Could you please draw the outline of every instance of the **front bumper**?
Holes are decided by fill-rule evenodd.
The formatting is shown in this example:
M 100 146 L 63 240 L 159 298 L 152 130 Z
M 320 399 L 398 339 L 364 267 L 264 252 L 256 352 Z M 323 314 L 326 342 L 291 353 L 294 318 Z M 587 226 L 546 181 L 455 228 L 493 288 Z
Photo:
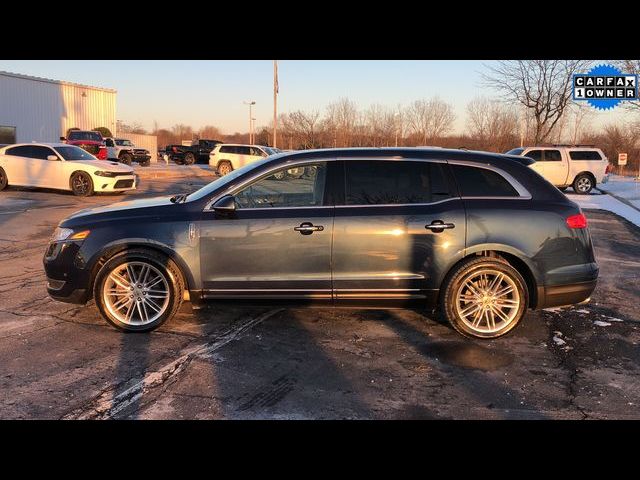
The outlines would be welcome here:
M 47 277 L 47 292 L 53 299 L 69 303 L 84 304 L 89 300 L 90 294 L 87 290 L 90 279 L 90 274 L 86 267 L 85 261 L 80 251 L 83 241 L 72 242 L 54 242 L 50 243 L 45 253 L 43 260 L 44 269 Z
M 134 190 L 139 183 L 137 175 L 125 175 L 114 177 L 100 177 L 94 176 L 94 190 L 97 192 L 116 192 L 121 191 Z
M 133 161 L 140 163 L 145 163 L 151 159 L 151 156 L 147 154 L 134 154 L 133 157 Z

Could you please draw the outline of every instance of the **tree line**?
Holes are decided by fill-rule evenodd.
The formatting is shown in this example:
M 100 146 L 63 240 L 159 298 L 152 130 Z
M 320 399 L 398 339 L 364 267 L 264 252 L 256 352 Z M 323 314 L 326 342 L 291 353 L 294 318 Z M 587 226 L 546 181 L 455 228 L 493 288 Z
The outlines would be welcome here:
M 629 168 L 637 171 L 639 158 L 640 121 L 637 117 L 620 124 L 610 124 L 597 131 L 592 126 L 593 108 L 572 100 L 572 74 L 588 71 L 592 63 L 588 61 L 558 60 L 528 60 L 524 61 L 502 61 L 487 67 L 481 79 L 487 89 L 496 93 L 495 97 L 476 97 L 466 105 L 463 133 L 453 134 L 456 117 L 453 106 L 437 96 L 416 100 L 407 105 L 390 106 L 377 104 L 362 108 L 348 98 L 341 98 L 329 104 L 322 110 L 298 110 L 280 114 L 278 118 L 277 147 L 284 149 L 299 149 L 341 147 L 435 146 L 502 152 L 521 145 L 536 145 L 558 143 L 586 143 L 598 145 L 614 163 L 618 152 L 623 151 L 629 154 Z M 119 132 L 151 133 L 158 137 L 158 145 L 178 144 L 182 141 L 200 138 L 214 139 L 229 143 L 249 143 L 249 132 L 222 133 L 219 128 L 210 125 L 197 129 L 179 123 L 168 129 L 158 127 L 156 122 L 152 131 L 148 132 L 139 125 L 118 125 Z M 270 146 L 273 141 L 273 123 L 256 128 L 255 143 Z M 624 73 L 638 73 L 640 62 L 627 60 L 616 62 Z M 638 102 L 627 102 L 626 108 L 640 113 Z

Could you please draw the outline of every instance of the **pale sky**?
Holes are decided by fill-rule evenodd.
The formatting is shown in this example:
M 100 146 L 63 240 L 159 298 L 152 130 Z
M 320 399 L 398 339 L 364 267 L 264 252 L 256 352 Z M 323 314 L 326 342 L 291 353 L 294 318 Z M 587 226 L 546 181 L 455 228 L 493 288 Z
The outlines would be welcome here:
M 242 101 L 255 100 L 254 115 L 258 127 L 269 124 L 273 114 L 273 64 L 271 60 L 199 61 L 74 60 L 0 61 L 0 70 L 108 88 L 117 89 L 117 118 L 127 124 L 138 123 L 151 130 L 155 120 L 163 129 L 179 123 L 190 125 L 197 129 L 205 125 L 215 125 L 225 134 L 248 131 L 248 108 Z M 447 61 L 423 60 L 410 61 L 378 60 L 368 61 L 280 60 L 279 65 L 279 113 L 296 110 L 319 110 L 323 115 L 326 105 L 342 97 L 349 97 L 362 109 L 376 103 L 392 107 L 408 104 L 414 100 L 437 96 L 453 105 L 456 114 L 455 133 L 462 133 L 466 119 L 465 106 L 475 96 L 495 96 L 494 92 L 482 85 L 480 76 L 492 62 L 455 60 Z M 597 113 L 591 123 L 595 126 L 627 118 L 621 107 L 610 111 Z

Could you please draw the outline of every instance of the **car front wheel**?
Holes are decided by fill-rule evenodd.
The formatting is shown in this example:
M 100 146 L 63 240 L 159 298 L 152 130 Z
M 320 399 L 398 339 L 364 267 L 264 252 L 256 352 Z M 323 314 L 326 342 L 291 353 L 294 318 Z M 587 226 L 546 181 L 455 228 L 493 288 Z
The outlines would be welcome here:
M 191 165 L 195 163 L 195 157 L 193 153 L 186 153 L 184 157 L 184 163 L 187 165 Z
M 84 197 L 92 195 L 94 190 L 93 182 L 90 175 L 85 172 L 77 172 L 72 175 L 70 180 L 71 186 L 72 191 L 74 195 Z
M 141 332 L 153 330 L 174 316 L 182 304 L 184 287 L 179 269 L 171 259 L 159 253 L 143 250 L 131 250 L 119 254 L 107 261 L 98 273 L 94 289 L 94 297 L 98 310 L 107 321 L 118 329 L 128 332 Z
M 496 338 L 506 334 L 515 328 L 525 315 L 528 304 L 528 292 L 526 284 L 520 273 L 505 261 L 496 258 L 478 257 L 464 262 L 448 275 L 441 298 L 441 311 L 453 327 L 465 336 L 486 339 Z
M 232 172 L 233 170 L 232 166 L 231 166 L 230 162 L 224 161 L 218 165 L 217 170 L 217 171 L 220 176 L 224 176 Z

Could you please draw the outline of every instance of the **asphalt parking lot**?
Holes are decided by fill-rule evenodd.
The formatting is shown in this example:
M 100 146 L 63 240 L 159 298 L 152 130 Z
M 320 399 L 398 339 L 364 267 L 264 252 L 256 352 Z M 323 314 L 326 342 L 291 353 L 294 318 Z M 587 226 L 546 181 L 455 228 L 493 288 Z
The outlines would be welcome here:
M 0 419 L 36 418 L 253 419 L 612 419 L 640 418 L 640 229 L 614 214 L 593 210 L 586 211 L 601 270 L 598 286 L 589 305 L 529 313 L 522 325 L 505 338 L 484 342 L 465 339 L 424 311 L 260 309 L 209 308 L 193 312 L 187 303 L 178 316 L 154 333 L 125 335 L 104 323 L 93 304 L 78 306 L 56 302 L 47 297 L 41 258 L 57 222 L 77 209 L 133 198 L 192 191 L 207 179 L 154 178 L 143 181 L 141 190 L 131 194 L 78 199 L 70 194 L 11 188 L 0 193 Z

